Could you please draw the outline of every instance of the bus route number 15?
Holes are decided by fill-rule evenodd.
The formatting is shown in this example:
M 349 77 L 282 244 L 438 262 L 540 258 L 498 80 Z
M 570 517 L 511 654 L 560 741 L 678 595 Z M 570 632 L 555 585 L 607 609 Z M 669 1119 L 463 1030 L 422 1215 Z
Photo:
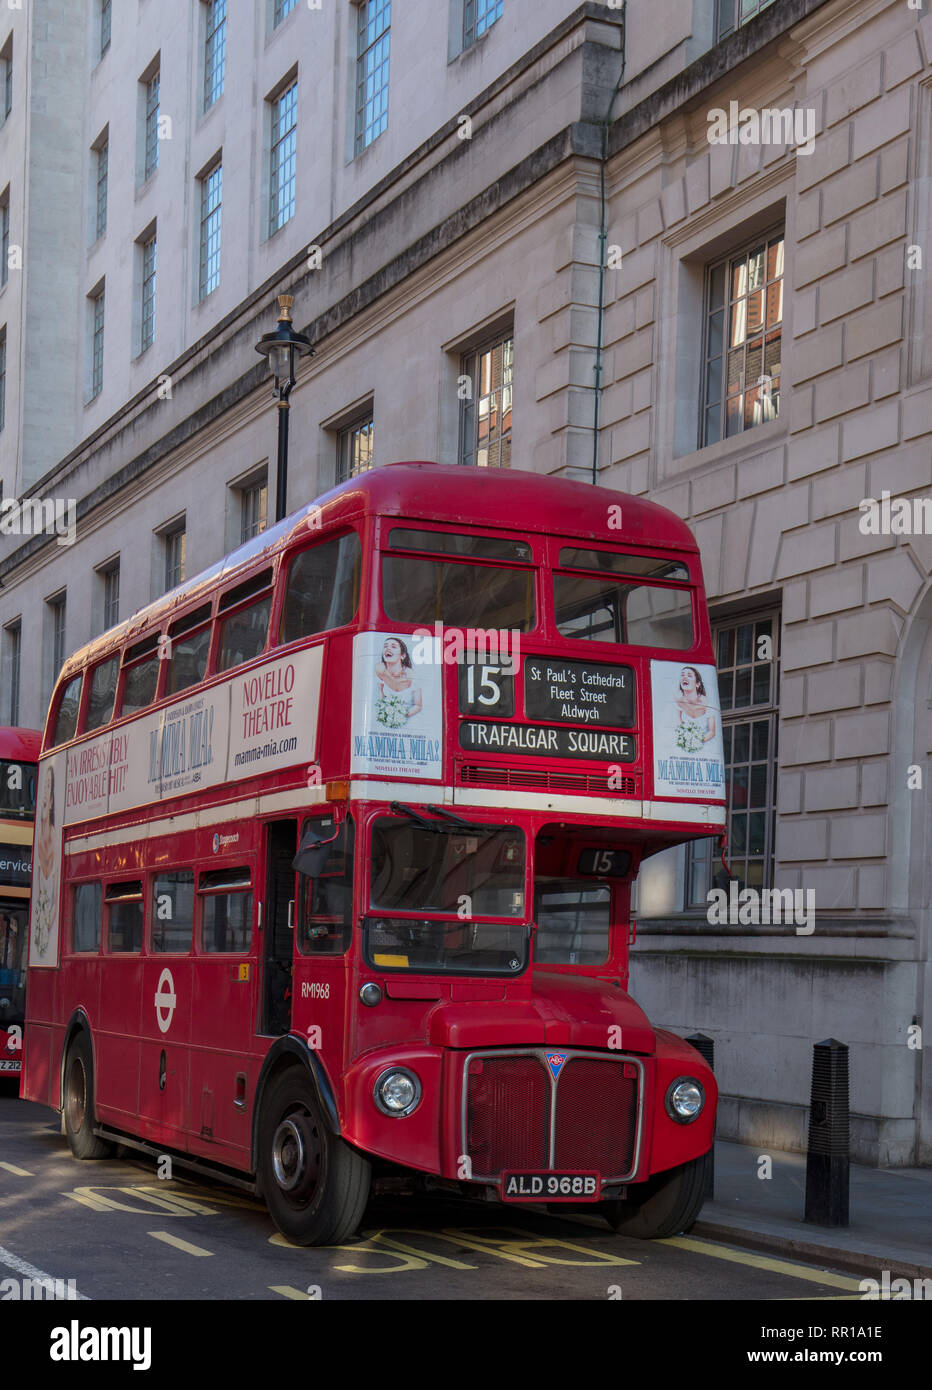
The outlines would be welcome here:
M 465 714 L 492 714 L 503 717 L 511 717 L 514 713 L 514 675 L 506 666 L 471 663 L 459 665 L 459 711 Z

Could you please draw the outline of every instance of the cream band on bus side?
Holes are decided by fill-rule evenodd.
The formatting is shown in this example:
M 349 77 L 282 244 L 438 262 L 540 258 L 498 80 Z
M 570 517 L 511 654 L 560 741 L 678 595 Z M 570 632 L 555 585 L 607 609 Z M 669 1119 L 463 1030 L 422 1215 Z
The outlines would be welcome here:
M 367 632 L 354 636 L 352 715 L 352 772 L 440 780 L 442 773 L 442 645 L 432 636 Z
M 41 760 L 39 774 L 29 965 L 57 966 L 62 826 L 255 775 L 315 761 L 323 647 L 319 645 L 263 664 L 197 694 L 183 696 L 154 714 L 144 715 L 108 733 Z
M 651 660 L 654 795 L 687 799 L 713 799 L 726 797 L 721 714 L 715 666 Z

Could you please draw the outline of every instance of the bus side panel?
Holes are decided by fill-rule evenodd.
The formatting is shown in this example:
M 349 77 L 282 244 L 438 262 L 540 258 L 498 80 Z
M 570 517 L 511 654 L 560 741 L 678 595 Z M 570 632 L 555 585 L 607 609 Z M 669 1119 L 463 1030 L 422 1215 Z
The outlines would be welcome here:
M 95 1085 L 96 1108 L 100 1117 L 126 1129 L 127 1115 L 135 1120 L 139 1107 L 140 1046 L 139 1033 L 143 967 L 140 957 L 109 957 L 101 973 L 105 978 L 102 986 L 100 1024 L 95 1033 L 96 1068 Z
M 143 962 L 142 1004 L 140 1017 L 139 1118 L 138 1132 L 150 1140 L 186 1149 L 188 1104 L 190 1024 L 194 962 L 190 957 L 166 954 L 146 957 Z
M 24 1061 L 21 1088 L 21 1097 L 48 1106 L 54 1106 L 55 1102 L 52 1091 L 53 1028 L 30 1022 L 28 1034 L 24 1040 Z

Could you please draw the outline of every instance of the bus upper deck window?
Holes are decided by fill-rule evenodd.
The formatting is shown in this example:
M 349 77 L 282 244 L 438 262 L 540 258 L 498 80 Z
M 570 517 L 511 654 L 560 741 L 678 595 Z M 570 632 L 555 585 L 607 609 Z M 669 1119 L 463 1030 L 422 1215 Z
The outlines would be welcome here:
M 83 675 L 79 675 L 69 681 L 63 692 L 57 712 L 52 743 L 56 746 L 73 738 L 76 730 L 81 694 Z
M 302 551 L 293 558 L 289 567 L 286 592 L 280 627 L 279 639 L 282 645 L 310 635 L 343 626 L 352 621 L 359 602 L 361 570 L 361 546 L 358 534 L 351 532 L 339 538 L 319 543 Z
M 86 727 L 88 731 L 96 729 L 109 722 L 113 711 L 119 668 L 119 657 L 115 656 L 99 664 L 92 672 L 86 720 Z
M 206 672 L 211 633 L 211 605 L 207 604 L 177 620 L 170 627 L 171 657 L 166 694 L 175 694 L 201 681 Z
M 257 656 L 264 650 L 267 641 L 272 598 L 272 570 L 268 569 L 221 595 L 218 612 L 220 632 L 217 662 L 217 671 L 228 670 Z
M 624 579 L 626 575 L 681 581 L 690 577 L 685 564 L 662 557 L 642 556 L 564 546 L 560 552 L 560 564 L 586 573 L 554 572 L 553 583 L 556 626 L 562 636 L 574 639 L 680 650 L 690 649 L 694 642 L 691 590 L 647 583 L 641 578 Z
M 382 593 L 384 612 L 390 620 L 432 626 L 437 620 L 446 626 L 529 632 L 536 624 L 534 571 L 528 564 L 530 549 L 517 543 L 482 537 L 455 537 L 464 541 L 490 541 L 497 549 L 504 544 L 510 559 L 522 564 L 520 568 L 498 564 L 385 553 L 382 557 Z M 392 530 L 390 543 L 409 546 L 409 540 L 399 541 L 396 537 L 430 535 Z M 448 535 L 433 536 L 435 550 L 446 550 L 439 542 L 451 539 Z M 486 554 L 471 548 L 466 554 Z M 410 548 L 425 549 L 421 543 Z
M 159 667 L 158 648 L 159 634 L 155 633 L 126 650 L 124 654 L 124 677 L 122 698 L 119 713 L 124 716 L 135 713 L 147 707 L 154 700 L 158 681 Z
M 498 560 L 528 563 L 532 562 L 532 550 L 529 542 L 505 537 L 497 537 L 404 528 L 394 528 L 389 532 L 388 547 L 393 549 L 425 551 L 493 561 Z

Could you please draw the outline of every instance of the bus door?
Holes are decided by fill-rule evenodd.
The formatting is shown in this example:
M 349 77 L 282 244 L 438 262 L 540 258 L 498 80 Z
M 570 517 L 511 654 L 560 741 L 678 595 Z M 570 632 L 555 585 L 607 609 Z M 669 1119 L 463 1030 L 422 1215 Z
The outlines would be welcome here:
M 320 1055 L 327 1070 L 340 1071 L 344 1062 L 345 1016 L 350 947 L 353 929 L 354 819 L 340 810 L 330 809 L 322 813 L 310 813 L 302 820 L 300 845 L 294 862 L 298 875 L 294 941 L 294 986 L 295 1004 L 294 1027 Z
M 260 1032 L 267 1035 L 281 1035 L 291 1030 L 294 916 L 295 912 L 296 878 L 293 862 L 296 854 L 298 823 L 295 818 L 268 823 L 266 827 L 266 889 L 263 926 L 264 936 Z

